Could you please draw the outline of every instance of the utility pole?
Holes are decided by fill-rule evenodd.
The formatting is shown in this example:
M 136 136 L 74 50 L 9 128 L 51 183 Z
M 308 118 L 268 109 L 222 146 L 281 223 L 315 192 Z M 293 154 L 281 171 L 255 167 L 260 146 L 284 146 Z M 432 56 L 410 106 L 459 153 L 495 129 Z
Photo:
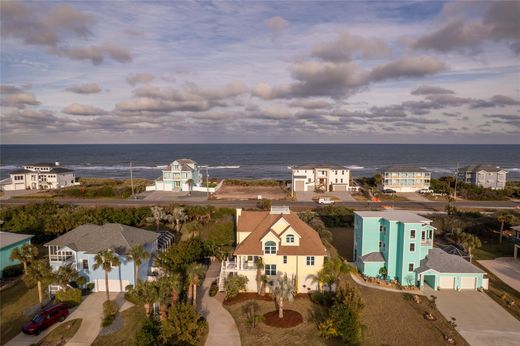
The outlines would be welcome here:
M 132 167 L 132 163 L 130 160 L 130 172 L 131 182 L 132 198 L 136 198 L 134 196 L 134 192 L 133 175 Z
M 207 192 L 207 196 L 208 200 L 210 196 L 209 187 L 209 174 L 208 167 L 210 166 L 206 166 L 206 178 Z
M 458 177 L 458 173 L 459 165 L 457 161 L 457 164 L 455 172 L 455 181 L 454 196 L 455 201 L 457 197 L 457 187 Z

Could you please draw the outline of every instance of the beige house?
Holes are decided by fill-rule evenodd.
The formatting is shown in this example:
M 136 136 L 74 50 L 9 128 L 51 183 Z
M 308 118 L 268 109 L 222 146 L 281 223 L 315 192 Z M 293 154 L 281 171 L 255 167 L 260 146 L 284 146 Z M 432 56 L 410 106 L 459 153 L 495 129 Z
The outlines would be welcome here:
M 418 167 L 408 166 L 390 166 L 381 170 L 382 184 L 382 189 L 385 190 L 390 189 L 399 192 L 416 192 L 425 189 L 429 189 L 431 178 L 431 172 Z
M 262 273 L 271 278 L 286 274 L 293 282 L 297 293 L 304 293 L 318 289 L 317 283 L 312 283 L 312 277 L 322 268 L 326 254 L 326 250 L 317 232 L 299 218 L 297 214 L 290 211 L 288 207 L 274 207 L 269 211 L 245 211 L 237 209 L 236 218 L 237 246 L 233 254 L 233 258 L 222 263 L 219 284 L 220 291 L 224 289 L 224 281 L 230 275 L 245 275 L 248 279 L 247 292 L 257 292 L 256 276 L 257 272 L 256 260 L 261 257 L 264 265 Z
M 311 191 L 313 192 L 317 190 L 326 191 L 351 191 L 350 180 L 350 172 L 345 166 L 327 165 L 305 165 L 292 167 L 292 192 Z

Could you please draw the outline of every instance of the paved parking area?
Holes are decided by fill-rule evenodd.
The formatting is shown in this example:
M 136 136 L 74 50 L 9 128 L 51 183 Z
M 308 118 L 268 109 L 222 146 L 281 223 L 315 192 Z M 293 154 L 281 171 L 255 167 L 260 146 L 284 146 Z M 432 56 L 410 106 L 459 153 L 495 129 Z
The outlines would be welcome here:
M 512 257 L 502 257 L 491 260 L 483 260 L 477 261 L 481 264 L 488 270 L 508 285 L 520 293 L 520 259 L 515 259 Z
M 456 329 L 465 338 L 467 342 L 474 346 L 485 346 L 489 345 L 506 346 L 519 345 L 520 337 L 520 322 L 489 297 L 486 293 L 475 291 L 456 291 L 448 290 L 434 291 L 428 288 L 427 295 L 435 295 L 438 310 L 450 321 L 453 316 L 457 325 Z

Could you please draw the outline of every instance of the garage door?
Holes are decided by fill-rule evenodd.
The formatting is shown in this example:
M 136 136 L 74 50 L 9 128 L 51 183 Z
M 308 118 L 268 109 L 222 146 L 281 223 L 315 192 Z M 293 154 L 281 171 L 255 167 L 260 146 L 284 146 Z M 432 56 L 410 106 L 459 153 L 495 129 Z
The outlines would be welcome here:
M 347 191 L 347 186 L 345 185 L 334 185 L 333 188 L 334 191 Z
M 460 288 L 463 289 L 475 289 L 476 287 L 476 278 L 474 277 L 462 277 L 461 280 L 461 284 Z
M 442 276 L 440 277 L 439 288 L 442 289 L 454 289 L 455 285 L 455 279 L 454 277 L 446 276 Z
M 127 280 L 108 280 L 109 287 L 109 291 L 112 292 L 123 292 L 125 291 L 125 287 L 129 285 L 131 283 Z M 105 280 L 101 279 L 97 280 L 96 279 L 97 283 L 96 290 L 104 292 L 106 289 Z
M 295 181 L 295 191 L 304 191 L 304 181 Z

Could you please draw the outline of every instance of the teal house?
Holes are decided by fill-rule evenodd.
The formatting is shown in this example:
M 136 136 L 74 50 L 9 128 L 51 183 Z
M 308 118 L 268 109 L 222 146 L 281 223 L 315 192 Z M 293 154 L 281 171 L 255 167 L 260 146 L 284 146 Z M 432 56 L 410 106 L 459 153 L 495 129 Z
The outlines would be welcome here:
M 33 235 L 21 234 L 17 233 L 5 232 L 0 231 L 0 278 L 4 277 L 3 276 L 3 272 L 4 268 L 13 265 L 21 263 L 17 260 L 14 261 L 9 258 L 13 249 L 17 248 L 21 248 L 25 243 L 30 244 Z
M 356 265 L 359 271 L 369 277 L 382 277 L 386 271 L 386 279 L 394 279 L 403 285 L 415 285 L 423 288 L 425 284 L 434 289 L 466 289 L 487 288 L 487 279 L 484 279 L 484 272 L 477 268 L 460 256 L 449 254 L 438 248 L 433 248 L 434 233 L 435 229 L 431 224 L 432 221 L 422 216 L 406 211 L 387 210 L 385 211 L 361 211 L 355 212 L 354 228 L 354 256 Z

